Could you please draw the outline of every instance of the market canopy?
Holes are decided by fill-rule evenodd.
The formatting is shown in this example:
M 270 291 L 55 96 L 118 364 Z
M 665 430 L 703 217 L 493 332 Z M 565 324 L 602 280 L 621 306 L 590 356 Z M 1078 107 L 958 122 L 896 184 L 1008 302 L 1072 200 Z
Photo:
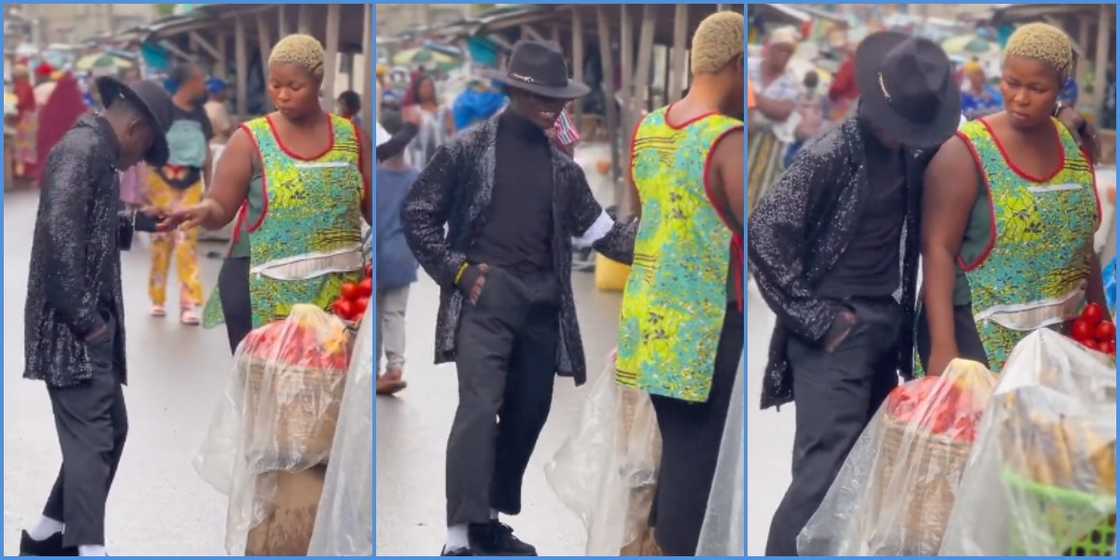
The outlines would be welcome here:
M 987 54 L 993 51 L 998 51 L 999 47 L 993 43 L 975 35 L 961 35 L 945 40 L 941 45 L 947 54 L 952 55 L 963 54 L 982 55 Z
M 101 53 L 96 53 L 85 56 L 79 59 L 75 64 L 75 68 L 80 71 L 108 70 L 112 71 L 128 69 L 134 67 L 133 63 L 120 57 L 109 54 Z
M 394 65 L 408 66 L 435 66 L 442 70 L 449 70 L 459 66 L 463 62 L 461 58 L 453 56 L 432 48 L 426 46 L 404 50 L 398 53 L 391 58 Z

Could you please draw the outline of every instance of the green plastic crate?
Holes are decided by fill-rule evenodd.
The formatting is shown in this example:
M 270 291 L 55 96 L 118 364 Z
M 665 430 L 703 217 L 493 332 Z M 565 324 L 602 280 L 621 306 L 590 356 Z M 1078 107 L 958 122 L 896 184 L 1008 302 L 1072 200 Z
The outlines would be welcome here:
M 1034 540 L 1029 537 L 1044 530 L 1065 556 L 1112 556 L 1115 549 L 1116 537 L 1116 520 L 1115 495 L 1094 495 L 1068 489 L 1045 485 L 1029 480 L 1009 470 L 1003 470 L 1003 479 L 1007 487 L 1017 498 L 1019 502 L 1030 504 L 1026 511 L 1012 511 L 1009 519 L 1011 554 L 1024 555 L 1028 553 L 1027 542 Z M 1099 515 L 1101 520 L 1086 533 L 1084 525 L 1074 526 L 1077 521 Z

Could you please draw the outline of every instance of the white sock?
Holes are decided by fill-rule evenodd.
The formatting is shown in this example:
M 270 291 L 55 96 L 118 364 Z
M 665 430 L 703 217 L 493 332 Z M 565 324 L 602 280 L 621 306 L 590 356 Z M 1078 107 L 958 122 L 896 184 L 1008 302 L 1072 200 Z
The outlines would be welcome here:
M 107 556 L 106 550 L 103 545 L 79 545 L 79 556 Z
M 37 525 L 28 532 L 30 537 L 34 540 L 39 541 L 43 541 L 49 538 L 55 534 L 63 532 L 65 526 L 62 522 L 42 515 Z
M 490 511 L 490 519 L 493 520 L 498 520 L 499 516 L 499 511 L 495 509 L 491 508 Z
M 447 552 L 460 549 L 465 549 L 470 547 L 467 524 L 459 524 L 457 525 L 449 526 L 446 547 Z

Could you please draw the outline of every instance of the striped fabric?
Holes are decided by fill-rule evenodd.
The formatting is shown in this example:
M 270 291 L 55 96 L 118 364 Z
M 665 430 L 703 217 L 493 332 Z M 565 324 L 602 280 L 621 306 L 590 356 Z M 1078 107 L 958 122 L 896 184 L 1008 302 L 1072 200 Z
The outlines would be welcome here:
M 567 108 L 561 113 L 554 126 L 555 135 L 558 141 L 562 146 L 567 147 L 573 146 L 579 142 L 581 138 L 569 114 Z

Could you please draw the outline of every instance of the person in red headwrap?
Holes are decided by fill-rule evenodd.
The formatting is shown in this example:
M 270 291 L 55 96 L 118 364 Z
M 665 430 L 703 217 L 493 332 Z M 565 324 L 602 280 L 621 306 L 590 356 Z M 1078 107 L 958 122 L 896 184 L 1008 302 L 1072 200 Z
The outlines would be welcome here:
M 73 74 L 66 72 L 58 79 L 52 92 L 40 111 L 36 143 L 37 161 L 45 161 L 48 153 L 87 110 L 79 84 Z

